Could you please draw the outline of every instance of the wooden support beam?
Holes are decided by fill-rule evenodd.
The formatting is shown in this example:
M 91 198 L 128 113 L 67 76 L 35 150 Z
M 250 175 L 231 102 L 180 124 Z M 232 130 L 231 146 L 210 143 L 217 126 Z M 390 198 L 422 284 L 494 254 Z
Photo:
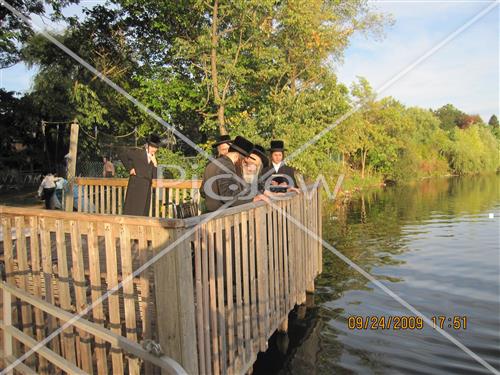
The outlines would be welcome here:
M 69 193 L 65 195 L 65 211 L 73 212 L 73 195 L 74 179 L 76 176 L 76 166 L 77 154 L 78 138 L 79 128 L 78 121 L 75 119 L 71 126 L 69 157 L 67 161 L 67 174 L 66 178 L 68 182 L 69 186 Z
M 155 262 L 154 267 L 156 307 L 158 331 L 161 346 L 166 355 L 177 361 L 191 374 L 198 374 L 198 358 L 197 354 L 194 294 L 191 241 L 190 239 L 183 239 L 174 248 Z M 178 230 L 154 230 L 153 245 L 156 253 L 161 252 L 175 241 L 180 238 L 184 231 Z

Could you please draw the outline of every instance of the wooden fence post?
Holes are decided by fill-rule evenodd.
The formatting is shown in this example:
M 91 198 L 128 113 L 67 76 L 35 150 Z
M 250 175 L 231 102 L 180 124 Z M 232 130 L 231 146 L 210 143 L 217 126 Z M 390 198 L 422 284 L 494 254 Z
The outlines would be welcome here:
M 3 290 L 3 322 L 6 327 L 12 327 L 12 296 L 10 292 Z M 4 368 L 9 365 L 5 359 L 12 358 L 14 353 L 13 348 L 13 338 L 11 334 L 8 330 L 3 330 L 3 342 Z M 12 370 L 6 374 L 13 374 Z
M 164 354 L 172 358 L 182 365 L 188 374 L 198 374 L 198 362 L 196 333 L 193 275 L 191 241 L 191 237 L 181 241 L 167 254 L 163 256 L 154 264 L 155 292 L 158 336 Z M 164 230 L 154 230 L 153 245 L 156 253 L 160 252 L 176 240 L 183 234 L 185 229 L 174 229 Z
M 74 179 L 76 176 L 76 166 L 77 152 L 78 140 L 79 126 L 77 120 L 75 119 L 71 126 L 69 157 L 67 168 L 67 174 L 66 178 L 68 182 L 69 191 L 65 196 L 65 211 L 73 212 L 73 195 Z

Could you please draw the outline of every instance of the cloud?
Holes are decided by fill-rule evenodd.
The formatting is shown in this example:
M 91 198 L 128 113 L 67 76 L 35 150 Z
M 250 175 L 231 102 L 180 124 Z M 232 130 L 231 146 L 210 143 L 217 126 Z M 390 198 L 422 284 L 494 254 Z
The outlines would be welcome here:
M 498 83 L 499 79 L 498 66 L 498 14 L 495 9 L 481 19 L 385 91 L 382 96 L 393 96 L 408 105 L 416 105 L 426 108 L 435 108 L 445 104 L 451 103 L 467 112 L 478 113 L 487 120 L 492 113 L 498 113 Z M 348 50 L 343 65 L 336 69 L 340 81 L 349 84 L 359 75 L 367 78 L 375 89 L 379 87 L 415 61 L 474 16 L 488 4 L 429 4 L 405 5 L 383 3 L 384 11 L 393 10 L 396 17 L 396 25 L 387 32 L 387 38 L 381 42 L 374 42 L 361 37 L 354 38 Z

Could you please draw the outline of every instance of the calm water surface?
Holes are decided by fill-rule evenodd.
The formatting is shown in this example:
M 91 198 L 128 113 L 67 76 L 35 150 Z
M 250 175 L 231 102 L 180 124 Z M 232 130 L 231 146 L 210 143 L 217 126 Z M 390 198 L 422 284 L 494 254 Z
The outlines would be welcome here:
M 330 202 L 324 205 L 324 239 L 370 273 L 426 316 L 467 317 L 466 329 L 453 330 L 445 323 L 443 328 L 471 350 L 500 371 L 500 175 L 476 177 L 428 180 L 411 186 L 392 187 L 366 194 L 344 206 L 334 207 Z M 349 330 L 348 323 L 349 316 L 412 316 L 409 311 L 325 249 L 323 274 L 317 280 L 313 307 L 299 320 L 300 310 L 292 312 L 288 336 L 274 334 L 268 352 L 260 355 L 254 373 L 310 374 L 487 374 L 492 373 L 424 322 L 423 330 Z

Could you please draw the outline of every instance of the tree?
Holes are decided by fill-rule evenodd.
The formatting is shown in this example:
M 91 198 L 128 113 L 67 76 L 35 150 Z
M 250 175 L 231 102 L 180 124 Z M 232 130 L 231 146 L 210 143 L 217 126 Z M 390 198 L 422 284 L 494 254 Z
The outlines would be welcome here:
M 2 28 L 0 28 L 0 69 L 5 68 L 16 64 L 22 59 L 21 52 L 22 46 L 33 33 L 32 29 L 22 20 L 12 13 L 5 6 L 0 6 L 0 20 L 2 20 Z M 62 12 L 63 8 L 73 3 L 78 3 L 80 0 L 7 0 L 7 3 L 17 10 L 26 17 L 30 18 L 35 15 L 54 20 L 59 20 L 64 19 Z M 48 6 L 52 11 L 50 12 L 45 11 Z
M 101 132 L 120 134 L 129 133 L 137 124 L 134 119 L 138 111 L 131 103 L 111 88 L 41 35 L 36 34 L 27 40 L 22 50 L 25 63 L 29 66 L 38 66 L 38 71 L 34 78 L 32 96 L 42 119 L 46 121 L 70 121 L 76 117 L 79 121 L 82 132 L 80 154 L 82 158 L 93 158 L 101 152 L 92 138 L 83 134 L 94 134 L 95 127 Z M 85 12 L 87 17 L 82 21 L 74 20 L 71 27 L 53 36 L 119 85 L 128 91 L 132 90 L 134 82 L 129 75 L 136 69 L 137 64 L 132 57 L 132 53 L 120 31 L 121 25 L 116 16 L 117 10 L 96 7 Z M 60 126 L 58 139 L 65 139 L 68 135 L 68 130 Z M 59 155 L 61 161 L 64 154 Z
M 33 101 L 32 95 L 28 94 L 20 98 L 16 96 L 14 92 L 10 92 L 0 89 L 0 121 L 2 125 L 0 128 L 0 165 L 5 165 L 17 168 L 27 168 L 31 169 L 43 166 L 45 161 L 50 163 L 50 160 L 44 160 L 42 150 L 39 146 L 42 140 L 41 128 L 39 127 L 40 121 L 36 106 Z M 23 147 L 20 151 L 14 149 L 14 144 L 18 144 Z
M 463 127 L 467 123 L 466 114 L 452 105 L 453 104 L 448 104 L 434 111 L 434 114 L 440 119 L 441 123 L 441 128 L 448 131 L 451 131 L 458 126 L 462 125 Z
M 385 23 L 385 17 L 369 11 L 365 1 L 351 1 L 348 6 L 336 2 L 321 0 L 308 1 L 302 0 L 291 0 L 279 2 L 267 0 L 238 1 L 216 0 L 212 2 L 199 1 L 199 10 L 207 16 L 208 22 L 195 40 L 179 40 L 180 51 L 191 58 L 193 65 L 199 69 L 203 77 L 203 84 L 207 89 L 206 109 L 204 114 L 208 128 L 217 127 L 221 133 L 228 132 L 234 115 L 238 120 L 240 114 L 245 111 L 256 115 L 261 105 L 265 105 L 267 99 L 289 89 L 289 95 L 295 96 L 301 91 L 321 85 L 324 77 L 328 81 L 330 72 L 326 65 L 328 58 L 340 59 L 351 35 L 357 31 L 378 32 Z
M 499 121 L 496 115 L 493 114 L 490 118 L 488 122 L 488 126 L 489 125 L 493 127 L 497 127 L 497 129 L 500 125 Z

